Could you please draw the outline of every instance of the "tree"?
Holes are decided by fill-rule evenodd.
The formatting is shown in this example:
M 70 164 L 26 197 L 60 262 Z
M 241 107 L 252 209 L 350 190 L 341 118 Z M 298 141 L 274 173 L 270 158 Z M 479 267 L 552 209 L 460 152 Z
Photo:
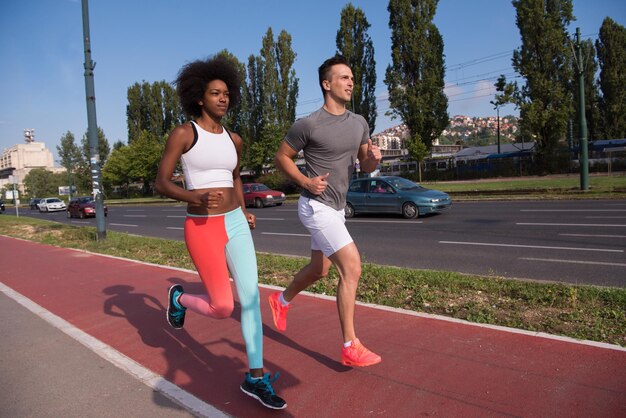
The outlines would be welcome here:
M 55 174 L 43 168 L 35 168 L 26 175 L 23 181 L 27 194 L 31 197 L 37 197 L 58 196 L 58 187 L 67 184 L 67 175 L 64 173 L 57 173 Z
M 298 83 L 293 66 L 296 55 L 291 46 L 291 36 L 286 31 L 282 30 L 275 43 L 271 26 L 263 37 L 260 55 L 256 57 L 250 56 L 248 62 L 249 90 L 248 95 L 250 107 L 249 132 L 252 142 L 247 156 L 249 164 L 254 168 L 257 173 L 261 173 L 265 164 L 271 163 L 280 143 L 290 126 L 295 120 L 295 111 L 298 92 Z
M 419 183 L 422 181 L 422 172 L 421 165 L 424 160 L 428 155 L 428 149 L 419 136 L 417 135 L 408 142 L 408 151 L 411 158 L 418 162 Z
M 596 46 L 600 70 L 599 83 L 602 95 L 599 101 L 599 105 L 601 116 L 605 130 L 605 139 L 617 139 L 626 137 L 626 34 L 626 28 L 618 24 L 609 17 L 606 17 L 601 26 Z
M 352 95 L 352 101 L 347 107 L 352 111 L 363 116 L 368 122 L 370 129 L 370 135 L 374 132 L 377 114 L 377 109 L 375 93 L 376 81 L 376 66 L 373 43 L 367 31 L 370 26 L 363 11 L 350 3 L 341 10 L 340 26 L 336 36 L 337 53 L 341 54 L 348 60 L 354 76 L 354 85 Z
M 521 47 L 513 52 L 512 66 L 525 80 L 525 85 L 519 86 L 515 83 L 509 84 L 514 102 L 520 110 L 520 128 L 522 136 L 536 141 L 536 153 L 538 161 L 539 173 L 554 172 L 557 168 L 557 144 L 566 137 L 567 123 L 573 115 L 573 74 L 571 41 L 565 29 L 573 19 L 571 0 L 512 0 L 516 11 L 516 21 L 521 37 Z
M 444 72 L 443 40 L 437 28 L 432 21 L 434 17 L 438 0 L 390 0 L 388 6 L 390 17 L 389 24 L 392 34 L 392 63 L 387 67 L 385 81 L 389 92 L 390 112 L 391 116 L 400 116 L 411 133 L 409 142 L 418 138 L 430 149 L 434 140 L 438 138 L 449 122 L 447 111 L 447 98 L 444 93 Z
M 155 82 L 151 84 L 145 81 L 140 84 L 136 83 L 127 89 L 127 95 L 128 100 L 127 111 L 128 139 L 129 144 L 137 138 L 142 131 L 146 131 L 159 142 L 165 142 L 167 136 L 173 127 L 184 122 L 185 118 L 179 103 L 178 97 L 172 85 L 164 81 Z
M 76 145 L 74 136 L 72 132 L 68 131 L 61 137 L 60 144 L 56 146 L 59 157 L 61 166 L 65 168 L 67 173 L 67 177 L 66 181 L 69 186 L 69 192 L 71 197 L 72 186 L 76 180 L 75 176 L 72 175 L 79 170 L 81 159 L 81 155 L 78 146 Z M 58 193 L 58 191 L 54 194 Z

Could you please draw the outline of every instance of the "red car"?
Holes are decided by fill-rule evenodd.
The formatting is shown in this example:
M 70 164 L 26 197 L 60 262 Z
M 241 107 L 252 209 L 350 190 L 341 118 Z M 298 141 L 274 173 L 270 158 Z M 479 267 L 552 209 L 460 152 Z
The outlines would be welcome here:
M 76 197 L 71 199 L 67 206 L 67 218 L 77 217 L 82 218 L 93 216 L 94 217 L 96 216 L 95 201 L 92 196 L 83 196 L 81 197 Z M 108 214 L 108 207 L 104 203 L 104 215 L 107 216 Z
M 284 202 L 286 198 L 284 193 L 279 191 L 273 190 L 269 188 L 265 185 L 260 183 L 245 183 L 243 186 L 243 193 L 246 206 L 250 206 L 252 205 L 257 208 L 274 205 L 279 206 Z

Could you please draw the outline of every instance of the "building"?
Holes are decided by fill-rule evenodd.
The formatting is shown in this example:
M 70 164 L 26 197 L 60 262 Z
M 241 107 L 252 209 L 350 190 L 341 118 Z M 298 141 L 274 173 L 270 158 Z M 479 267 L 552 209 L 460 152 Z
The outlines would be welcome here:
M 43 142 L 35 142 L 32 128 L 25 131 L 25 143 L 15 145 L 2 151 L 0 155 L 0 189 L 11 184 L 11 180 L 17 184 L 18 189 L 22 194 L 24 190 L 23 180 L 30 171 L 37 168 L 42 168 L 52 172 L 65 172 L 64 168 L 55 167 L 52 153 Z

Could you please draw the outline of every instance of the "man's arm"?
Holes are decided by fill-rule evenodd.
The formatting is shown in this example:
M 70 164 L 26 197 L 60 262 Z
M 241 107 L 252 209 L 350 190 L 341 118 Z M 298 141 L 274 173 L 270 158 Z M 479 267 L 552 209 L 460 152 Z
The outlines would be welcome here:
M 279 170 L 300 187 L 307 190 L 314 195 L 318 195 L 322 193 L 327 186 L 326 179 L 330 173 L 312 178 L 309 178 L 301 173 L 293 160 L 297 153 L 287 142 L 283 141 L 278 150 L 275 157 L 275 165 Z
M 373 172 L 378 166 L 382 158 L 382 154 L 378 146 L 373 144 L 371 139 L 368 139 L 368 143 L 361 145 L 359 149 L 358 156 L 360 167 L 361 170 L 367 173 Z

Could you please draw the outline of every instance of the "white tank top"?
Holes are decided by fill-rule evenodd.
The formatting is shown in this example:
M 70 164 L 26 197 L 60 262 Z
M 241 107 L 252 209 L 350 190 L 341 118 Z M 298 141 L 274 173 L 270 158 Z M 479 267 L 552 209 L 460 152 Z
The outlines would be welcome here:
M 233 187 L 233 171 L 237 164 L 237 152 L 231 137 L 224 127 L 222 133 L 216 134 L 206 131 L 194 122 L 191 122 L 194 133 L 194 140 L 192 146 L 181 157 L 181 163 L 186 183 L 187 190 L 222 187 Z

